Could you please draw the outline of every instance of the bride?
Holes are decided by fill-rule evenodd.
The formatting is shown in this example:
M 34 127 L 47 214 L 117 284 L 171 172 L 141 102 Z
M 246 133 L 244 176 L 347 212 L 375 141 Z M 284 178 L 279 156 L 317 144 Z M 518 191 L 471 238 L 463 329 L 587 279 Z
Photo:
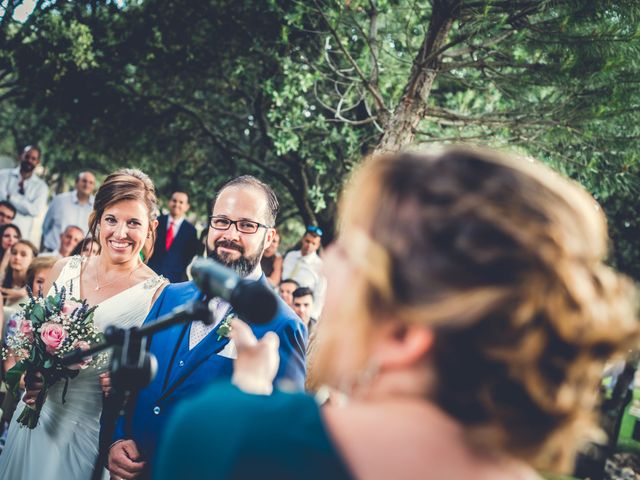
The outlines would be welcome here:
M 101 255 L 85 257 L 76 256 L 58 261 L 49 275 L 44 291 L 50 291 L 54 282 L 59 286 L 65 285 L 75 298 L 86 299 L 89 304 L 98 306 L 94 315 L 94 323 L 101 331 L 110 325 L 126 328 L 141 325 L 156 298 L 167 283 L 163 277 L 157 275 L 141 261 L 140 252 L 148 239 L 153 239 L 157 222 L 154 217 L 157 205 L 154 186 L 148 176 L 138 170 L 123 169 L 109 175 L 95 196 L 94 209 L 89 220 L 89 228 L 92 238 L 98 238 L 101 246 Z M 102 394 L 98 369 L 89 367 L 69 382 L 64 404 L 62 400 L 63 381 L 50 387 L 37 427 L 31 430 L 18 424 L 16 420 L 25 403 L 33 404 L 35 396 L 26 395 L 11 421 L 5 448 L 0 457 L 0 478 L 33 480 L 90 479 L 98 450 L 99 421 L 102 407 Z

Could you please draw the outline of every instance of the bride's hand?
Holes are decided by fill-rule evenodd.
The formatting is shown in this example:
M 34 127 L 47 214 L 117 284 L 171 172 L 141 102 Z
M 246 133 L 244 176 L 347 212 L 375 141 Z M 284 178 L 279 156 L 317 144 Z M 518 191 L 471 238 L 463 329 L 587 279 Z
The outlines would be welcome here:
M 237 357 L 234 363 L 234 370 L 232 378 L 232 383 L 241 389 L 249 393 L 269 395 L 272 391 L 272 382 L 276 375 L 279 364 L 279 337 L 273 332 L 267 332 L 262 339 L 258 342 L 249 325 L 235 318 L 231 323 L 232 328 L 229 336 L 234 341 L 237 352 Z
M 41 372 L 27 372 L 24 377 L 26 392 L 23 398 L 24 403 L 30 406 L 34 406 L 36 402 L 36 399 L 44 387 L 43 379 Z
M 102 390 L 106 397 L 107 396 L 109 395 L 111 388 L 110 376 L 109 372 L 104 372 L 99 375 L 99 379 Z

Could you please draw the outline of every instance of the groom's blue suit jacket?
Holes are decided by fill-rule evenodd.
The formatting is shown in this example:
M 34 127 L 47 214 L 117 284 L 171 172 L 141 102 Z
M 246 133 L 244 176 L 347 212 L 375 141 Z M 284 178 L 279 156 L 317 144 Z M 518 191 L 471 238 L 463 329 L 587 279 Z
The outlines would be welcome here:
M 177 325 L 155 334 L 151 340 L 149 351 L 155 355 L 158 361 L 158 369 L 154 380 L 145 388 L 140 391 L 134 410 L 126 419 L 119 418 L 114 439 L 134 439 L 148 466 L 152 463 L 157 444 L 169 417 L 178 403 L 187 397 L 191 397 L 212 382 L 221 379 L 230 379 L 234 360 L 218 354 L 230 340 L 225 337 L 219 338 L 215 329 L 190 351 L 188 347 L 191 323 L 184 325 Z M 278 334 L 280 341 L 280 364 L 275 383 L 302 391 L 304 387 L 307 332 L 302 322 L 280 298 L 277 314 L 269 324 L 251 327 L 256 337 L 260 338 L 269 330 Z M 199 298 L 200 293 L 191 281 L 167 286 L 156 301 L 144 323 L 148 324 L 178 306 Z M 194 412 L 194 415 L 215 415 L 216 412 Z M 266 282 L 264 275 L 259 281 Z

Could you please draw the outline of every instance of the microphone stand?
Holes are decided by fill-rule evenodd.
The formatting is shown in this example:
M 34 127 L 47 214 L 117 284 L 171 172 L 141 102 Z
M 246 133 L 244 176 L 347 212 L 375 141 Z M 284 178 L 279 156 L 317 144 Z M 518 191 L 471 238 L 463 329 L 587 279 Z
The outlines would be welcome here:
M 119 417 L 133 411 L 138 391 L 150 383 L 155 375 L 157 364 L 155 357 L 147 351 L 148 337 L 160 331 L 181 323 L 199 319 L 210 324 L 211 318 L 208 306 L 204 301 L 195 301 L 176 308 L 169 313 L 160 317 L 154 322 L 139 328 L 135 327 L 128 329 L 109 327 L 105 330 L 105 341 L 86 350 L 76 350 L 64 356 L 61 362 L 65 365 L 72 365 L 107 349 L 114 348 L 110 366 L 111 388 L 109 395 L 105 399 L 99 445 L 99 453 L 94 465 L 92 480 L 101 480 L 117 421 Z

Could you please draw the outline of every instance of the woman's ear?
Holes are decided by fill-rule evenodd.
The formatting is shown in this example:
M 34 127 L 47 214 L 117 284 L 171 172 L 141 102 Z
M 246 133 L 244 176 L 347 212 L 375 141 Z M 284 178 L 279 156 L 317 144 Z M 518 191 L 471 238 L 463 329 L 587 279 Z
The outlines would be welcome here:
M 408 367 L 421 361 L 431 349 L 434 341 L 434 331 L 424 326 L 416 325 L 400 325 L 394 322 L 382 327 L 380 331 L 379 337 L 376 342 L 375 355 L 382 369 L 391 368 L 391 369 Z

